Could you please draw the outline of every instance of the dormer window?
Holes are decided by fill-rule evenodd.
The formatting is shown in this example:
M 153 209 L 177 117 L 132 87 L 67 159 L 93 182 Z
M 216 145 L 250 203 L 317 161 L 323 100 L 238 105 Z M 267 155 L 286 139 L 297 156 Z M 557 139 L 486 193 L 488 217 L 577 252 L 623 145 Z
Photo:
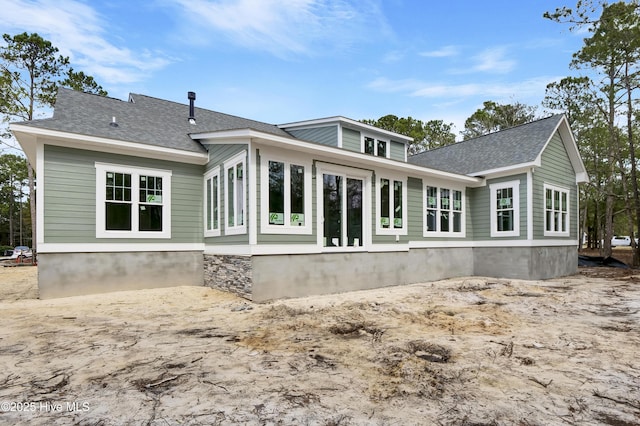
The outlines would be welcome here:
M 388 158 L 390 153 L 389 146 L 389 141 L 385 140 L 378 139 L 370 136 L 363 136 L 362 143 L 362 152 L 366 154 Z

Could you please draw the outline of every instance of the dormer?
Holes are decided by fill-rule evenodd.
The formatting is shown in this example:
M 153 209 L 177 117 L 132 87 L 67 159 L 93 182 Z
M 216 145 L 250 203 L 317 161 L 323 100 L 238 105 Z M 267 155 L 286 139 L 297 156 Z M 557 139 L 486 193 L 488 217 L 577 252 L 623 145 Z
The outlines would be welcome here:
M 379 128 L 340 116 L 284 124 L 277 126 L 298 139 L 370 155 L 406 162 L 408 145 L 413 139 L 406 136 Z

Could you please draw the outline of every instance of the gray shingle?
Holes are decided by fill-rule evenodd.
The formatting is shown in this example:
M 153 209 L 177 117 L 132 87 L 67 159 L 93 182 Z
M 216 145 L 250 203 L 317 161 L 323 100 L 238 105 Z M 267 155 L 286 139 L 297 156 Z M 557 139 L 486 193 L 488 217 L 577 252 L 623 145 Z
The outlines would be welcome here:
M 188 123 L 189 105 L 178 103 L 137 94 L 130 94 L 130 102 L 59 88 L 53 118 L 37 120 L 22 124 L 34 127 L 145 144 L 194 152 L 206 152 L 200 144 L 189 137 L 189 133 L 198 133 L 247 128 L 281 136 L 291 137 L 288 133 L 273 125 L 195 107 L 196 125 Z M 116 120 L 118 127 L 109 126 L 113 116 Z
M 417 154 L 408 158 L 408 162 L 426 167 L 460 174 L 471 175 L 478 172 L 517 165 L 534 161 L 540 153 L 562 119 L 563 115 L 553 115 L 553 116 L 497 132 Z

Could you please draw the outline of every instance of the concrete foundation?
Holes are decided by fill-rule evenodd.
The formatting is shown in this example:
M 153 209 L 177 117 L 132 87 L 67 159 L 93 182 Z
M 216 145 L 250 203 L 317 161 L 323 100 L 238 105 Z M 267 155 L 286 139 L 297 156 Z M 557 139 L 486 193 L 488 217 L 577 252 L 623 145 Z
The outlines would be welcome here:
M 474 266 L 474 275 L 501 278 L 510 278 L 530 280 L 546 279 L 574 274 L 577 272 L 578 263 L 577 246 L 561 246 L 555 247 L 503 247 L 473 248 Z
M 129 290 L 203 284 L 203 259 L 202 252 L 133 252 L 85 253 L 38 253 L 38 275 L 39 295 L 42 299 Z

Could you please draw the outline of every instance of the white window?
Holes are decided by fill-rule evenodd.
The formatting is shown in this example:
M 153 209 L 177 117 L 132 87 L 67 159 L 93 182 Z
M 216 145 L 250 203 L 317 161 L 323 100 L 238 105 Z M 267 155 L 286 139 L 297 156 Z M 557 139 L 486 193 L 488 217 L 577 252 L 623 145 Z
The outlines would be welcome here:
M 549 185 L 544 185 L 545 203 L 545 216 L 544 220 L 545 226 L 544 236 L 569 236 L 569 191 L 565 189 Z
M 204 178 L 204 197 L 205 203 L 204 207 L 205 229 L 205 237 L 220 235 L 220 176 L 219 169 L 218 167 L 207 173 Z
M 519 218 L 519 181 L 509 181 L 500 183 L 490 184 L 491 222 L 491 237 L 511 237 L 520 235 Z
M 311 186 L 312 182 L 311 169 L 311 163 L 301 159 L 294 159 L 263 153 L 261 155 L 261 233 L 299 234 L 312 234 L 312 209 Z
M 363 135 L 361 143 L 362 144 L 361 151 L 366 154 L 383 157 L 390 158 L 390 144 L 388 140 L 384 140 L 375 138 L 370 136 Z
M 406 218 L 407 204 L 407 190 L 406 179 L 387 177 L 386 176 L 378 178 L 378 185 L 376 211 L 377 225 L 376 230 L 377 234 L 389 234 L 393 235 L 398 234 L 407 235 L 407 222 Z
M 424 221 L 425 227 L 424 232 L 424 236 L 454 236 L 465 237 L 464 194 L 463 190 L 427 185 L 424 194 L 425 200 Z
M 246 233 L 246 180 L 245 176 L 246 166 L 246 152 L 243 151 L 241 154 L 224 163 L 225 183 L 224 197 L 225 203 L 225 234 L 229 235 Z
M 135 167 L 100 163 L 95 163 L 96 173 L 96 238 L 171 238 L 171 171 L 139 168 Z

